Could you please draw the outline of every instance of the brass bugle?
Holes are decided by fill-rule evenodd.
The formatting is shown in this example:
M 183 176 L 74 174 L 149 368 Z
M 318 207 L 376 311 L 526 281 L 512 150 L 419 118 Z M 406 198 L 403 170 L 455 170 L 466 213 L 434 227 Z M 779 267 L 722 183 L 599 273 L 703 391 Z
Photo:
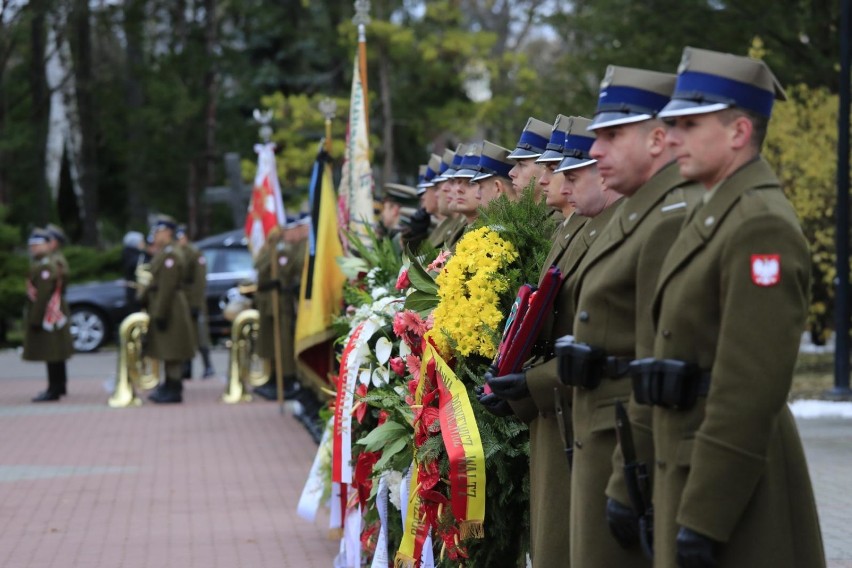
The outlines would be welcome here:
M 150 317 L 145 312 L 137 312 L 129 315 L 123 320 L 119 328 L 119 351 L 115 384 L 113 393 L 108 400 L 109 407 L 120 408 L 142 405 L 137 392 L 154 388 L 159 382 L 159 361 L 145 356 L 143 352 L 143 342 L 150 323 Z

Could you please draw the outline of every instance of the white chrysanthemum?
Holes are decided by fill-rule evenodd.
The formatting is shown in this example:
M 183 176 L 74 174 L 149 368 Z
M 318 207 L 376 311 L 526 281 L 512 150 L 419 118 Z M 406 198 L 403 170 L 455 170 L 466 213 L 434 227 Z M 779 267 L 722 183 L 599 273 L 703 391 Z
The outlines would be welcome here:
M 403 481 L 403 476 L 401 472 L 392 470 L 386 473 L 389 492 L 389 501 L 399 510 L 401 510 L 401 494 L 400 496 L 401 485 Z

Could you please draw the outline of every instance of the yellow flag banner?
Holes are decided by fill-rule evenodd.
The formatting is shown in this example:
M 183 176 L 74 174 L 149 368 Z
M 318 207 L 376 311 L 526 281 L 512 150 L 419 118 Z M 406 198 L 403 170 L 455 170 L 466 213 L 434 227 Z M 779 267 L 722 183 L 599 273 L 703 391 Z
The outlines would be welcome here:
M 484 537 L 485 493 L 486 478 L 484 450 L 476 421 L 465 386 L 430 343 L 425 341 L 424 360 L 434 359 L 438 378 L 439 400 L 439 415 L 441 432 L 448 455 L 450 464 L 449 474 L 451 494 L 451 504 L 454 515 L 459 525 L 461 539 Z
M 308 248 L 302 275 L 295 335 L 297 365 L 300 373 L 316 390 L 329 384 L 329 376 L 333 369 L 333 346 L 334 334 L 331 328 L 332 319 L 342 306 L 344 276 L 335 259 L 343 254 L 338 236 L 336 214 L 336 201 L 333 186 L 331 166 L 327 161 L 327 156 L 321 150 L 313 167 L 310 186 L 311 226 Z

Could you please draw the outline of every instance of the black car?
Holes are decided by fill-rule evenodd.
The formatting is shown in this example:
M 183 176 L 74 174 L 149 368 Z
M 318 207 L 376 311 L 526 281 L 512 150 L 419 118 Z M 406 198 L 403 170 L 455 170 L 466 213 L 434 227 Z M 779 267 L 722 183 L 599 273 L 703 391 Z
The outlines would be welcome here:
M 79 352 L 93 352 L 113 338 L 121 322 L 130 312 L 126 297 L 126 282 L 123 278 L 107 282 L 95 282 L 68 286 L 65 296 L 71 311 L 71 329 L 75 350 Z M 194 243 L 203 253 L 207 262 L 207 303 L 211 335 L 215 338 L 229 334 L 230 324 L 222 315 L 220 300 L 229 289 L 246 280 L 255 278 L 255 272 L 243 230 L 234 230 L 207 238 Z

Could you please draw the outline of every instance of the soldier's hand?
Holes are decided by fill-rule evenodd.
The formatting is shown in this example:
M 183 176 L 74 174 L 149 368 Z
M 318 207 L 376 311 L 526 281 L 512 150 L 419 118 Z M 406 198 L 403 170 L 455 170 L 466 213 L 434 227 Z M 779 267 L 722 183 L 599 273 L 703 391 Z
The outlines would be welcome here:
M 475 387 L 475 392 L 478 402 L 490 413 L 498 417 L 505 417 L 513 415 L 513 411 L 508 402 L 496 396 L 492 393 L 485 393 L 482 386 Z
M 639 523 L 638 518 L 632 508 L 628 507 L 613 499 L 608 497 L 606 507 L 606 517 L 609 528 L 613 536 L 622 548 L 627 549 L 636 546 L 639 542 Z
M 155 325 L 158 331 L 163 332 L 167 331 L 168 325 L 168 320 L 165 318 L 155 318 Z
M 490 372 L 485 373 L 485 379 L 494 395 L 502 399 L 514 401 L 522 399 L 529 396 L 529 392 L 525 373 L 514 373 L 496 377 Z
M 681 527 L 676 538 L 677 563 L 680 568 L 715 568 L 718 564 L 718 551 L 721 544 L 716 541 L 685 527 Z

